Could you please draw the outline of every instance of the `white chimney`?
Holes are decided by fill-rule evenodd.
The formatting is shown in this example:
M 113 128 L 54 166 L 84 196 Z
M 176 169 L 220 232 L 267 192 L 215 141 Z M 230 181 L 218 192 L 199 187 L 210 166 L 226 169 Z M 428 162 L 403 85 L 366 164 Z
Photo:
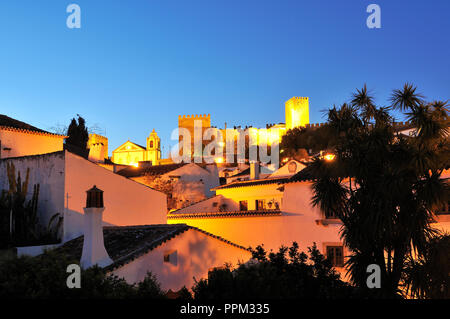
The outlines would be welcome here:
M 87 191 L 87 195 L 86 208 L 84 208 L 84 238 L 81 262 L 81 267 L 85 269 L 95 265 L 101 267 L 105 267 L 113 263 L 106 250 L 104 244 L 102 216 L 105 209 L 103 206 L 103 191 L 99 190 L 94 184 L 94 187 Z
M 254 162 L 250 162 L 250 180 L 254 180 L 259 179 L 260 167 L 260 165 L 258 161 L 252 161 Z

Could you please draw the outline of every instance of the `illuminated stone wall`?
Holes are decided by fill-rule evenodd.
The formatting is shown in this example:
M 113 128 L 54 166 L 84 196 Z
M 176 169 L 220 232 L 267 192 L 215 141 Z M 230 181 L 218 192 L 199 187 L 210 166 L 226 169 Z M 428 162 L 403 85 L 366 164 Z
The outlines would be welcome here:
M 87 148 L 90 149 L 95 145 L 102 144 L 103 146 L 104 159 L 107 159 L 108 157 L 108 138 L 97 134 L 89 134 L 89 137 L 88 144 Z

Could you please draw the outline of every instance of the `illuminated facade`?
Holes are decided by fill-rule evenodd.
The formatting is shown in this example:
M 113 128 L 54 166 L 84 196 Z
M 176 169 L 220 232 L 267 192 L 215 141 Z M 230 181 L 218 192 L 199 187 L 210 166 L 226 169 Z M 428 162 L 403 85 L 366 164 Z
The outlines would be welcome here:
M 309 97 L 294 97 L 285 102 L 285 118 L 286 122 L 285 126 L 287 130 L 300 126 L 304 126 L 309 123 Z
M 89 138 L 87 148 L 91 150 L 92 149 L 96 147 L 98 147 L 98 145 L 102 145 L 102 157 L 105 159 L 109 158 L 108 157 L 108 138 L 104 136 L 96 134 L 89 134 Z
M 267 145 L 271 145 L 276 142 L 280 143 L 283 135 L 290 129 L 297 127 L 303 127 L 309 125 L 309 97 L 294 97 L 285 102 L 285 123 L 282 123 L 269 125 L 265 128 L 260 128 L 248 127 L 247 133 L 258 146 Z M 210 114 L 206 115 L 184 115 L 178 117 L 178 127 L 179 129 L 183 128 L 190 132 L 191 140 L 191 152 L 195 158 L 194 149 L 194 129 L 195 125 L 202 127 L 202 137 L 206 129 L 211 128 L 211 119 Z M 236 142 L 240 135 L 241 134 L 245 134 L 246 129 L 238 128 L 226 128 L 218 130 L 221 132 L 223 142 L 222 146 L 226 147 L 225 142 L 227 134 L 232 136 Z M 207 145 L 211 140 L 202 141 L 203 146 Z M 180 132 L 179 142 L 183 141 Z
M 123 144 L 116 149 L 112 153 L 112 162 L 116 164 L 131 165 L 137 166 L 140 161 L 151 161 L 152 165 L 156 165 L 160 164 L 161 156 L 161 150 L 160 139 L 154 129 L 149 136 L 145 147 L 141 145 L 128 141 Z

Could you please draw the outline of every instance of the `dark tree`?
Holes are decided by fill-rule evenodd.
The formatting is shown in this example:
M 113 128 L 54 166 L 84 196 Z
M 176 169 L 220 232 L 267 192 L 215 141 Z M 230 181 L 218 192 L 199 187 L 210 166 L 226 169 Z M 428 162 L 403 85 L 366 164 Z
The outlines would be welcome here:
M 253 261 L 240 265 L 237 269 L 233 270 L 228 266 L 210 271 L 207 279 L 203 279 L 197 282 L 192 289 L 194 293 L 194 298 L 199 300 L 210 299 L 247 299 L 251 298 L 278 299 L 293 299 L 304 298 L 335 299 L 352 297 L 355 291 L 351 286 L 340 280 L 339 274 L 333 270 L 331 263 L 320 254 L 315 245 L 309 249 L 309 255 L 298 251 L 298 245 L 294 242 L 291 248 L 281 247 L 278 252 L 267 253 L 260 245 L 253 252 Z
M 303 158 L 306 151 L 318 152 L 322 150 L 325 150 L 334 145 L 336 139 L 328 125 L 323 125 L 319 127 L 299 127 L 288 130 L 285 135 L 283 135 L 280 145 L 281 157 L 284 158 L 288 157 L 298 159 L 298 160 Z
M 77 147 L 81 149 L 86 149 L 89 136 L 85 121 L 81 116 L 77 115 L 78 117 L 78 121 L 74 118 L 72 119 L 70 124 L 67 130 L 67 134 L 68 138 L 66 140 L 66 144 L 72 145 Z
M 415 258 L 409 258 L 406 267 L 404 279 L 408 291 L 413 297 L 420 298 L 443 299 L 450 299 L 450 235 L 444 235 L 432 239 L 426 243 L 425 248 L 421 254 Z
M 69 275 L 66 270 L 68 265 L 73 264 L 78 264 L 80 260 L 74 260 L 63 254 L 52 251 L 47 251 L 42 255 L 35 257 L 24 256 L 5 261 L 0 262 L 0 299 L 10 298 L 15 299 L 57 299 L 79 299 L 94 298 L 98 299 L 139 298 L 147 298 L 158 299 L 165 298 L 165 292 L 161 290 L 160 286 L 155 277 L 149 272 L 145 279 L 140 283 L 133 285 L 128 284 L 125 280 L 116 276 L 107 275 L 104 270 L 96 266 L 81 271 L 81 288 L 71 289 L 67 287 L 67 279 Z

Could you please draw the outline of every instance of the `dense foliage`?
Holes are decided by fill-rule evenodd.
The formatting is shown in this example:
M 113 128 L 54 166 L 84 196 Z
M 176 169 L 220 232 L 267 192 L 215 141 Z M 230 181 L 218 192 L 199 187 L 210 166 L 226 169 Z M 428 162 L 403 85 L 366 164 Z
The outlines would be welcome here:
M 37 212 L 37 208 L 39 195 L 39 184 L 33 185 L 33 191 L 30 199 L 27 200 L 30 185 L 29 182 L 30 171 L 28 168 L 24 180 L 19 172 L 17 172 L 13 163 L 7 163 L 6 172 L 10 188 L 1 190 L 0 203 L 0 248 L 5 248 L 17 246 L 28 246 L 42 244 L 56 243 L 58 240 L 58 231 L 63 219 L 56 213 L 50 220 L 49 224 L 45 228 L 40 224 Z
M 71 264 L 78 264 L 78 260 L 72 260 L 64 255 L 58 254 L 54 251 L 49 251 L 38 257 L 21 257 L 5 261 L 0 261 L 0 299 L 9 298 L 34 298 L 38 299 L 55 298 L 151 298 L 165 298 L 165 294 L 161 289 L 154 276 L 150 272 L 145 279 L 145 280 L 136 285 L 130 285 L 125 280 L 112 276 L 107 276 L 101 268 L 93 267 L 85 270 L 81 270 L 81 288 L 68 288 L 66 282 L 70 273 L 67 273 L 67 266 Z
M 316 153 L 334 146 L 336 139 L 329 125 L 325 124 L 319 127 L 298 127 L 288 130 L 285 135 L 283 135 L 280 145 L 281 154 L 281 158 L 294 158 L 299 160 L 305 157 L 309 152 Z
M 297 242 L 289 248 L 281 247 L 278 252 L 267 253 L 260 245 L 253 252 L 253 261 L 241 265 L 233 271 L 230 266 L 215 269 L 209 272 L 208 279 L 202 279 L 193 286 L 194 298 L 199 300 L 208 299 L 249 298 L 284 299 L 313 298 L 325 299 L 348 298 L 354 294 L 354 289 L 340 279 L 339 275 L 332 267 L 330 262 L 321 255 L 315 245 L 309 248 L 309 256 L 303 252 L 299 252 Z
M 444 235 L 433 238 L 426 243 L 423 253 L 417 258 L 408 258 L 406 266 L 406 270 L 403 278 L 406 284 L 408 291 L 412 297 L 419 298 L 446 299 L 450 299 L 450 235 Z

